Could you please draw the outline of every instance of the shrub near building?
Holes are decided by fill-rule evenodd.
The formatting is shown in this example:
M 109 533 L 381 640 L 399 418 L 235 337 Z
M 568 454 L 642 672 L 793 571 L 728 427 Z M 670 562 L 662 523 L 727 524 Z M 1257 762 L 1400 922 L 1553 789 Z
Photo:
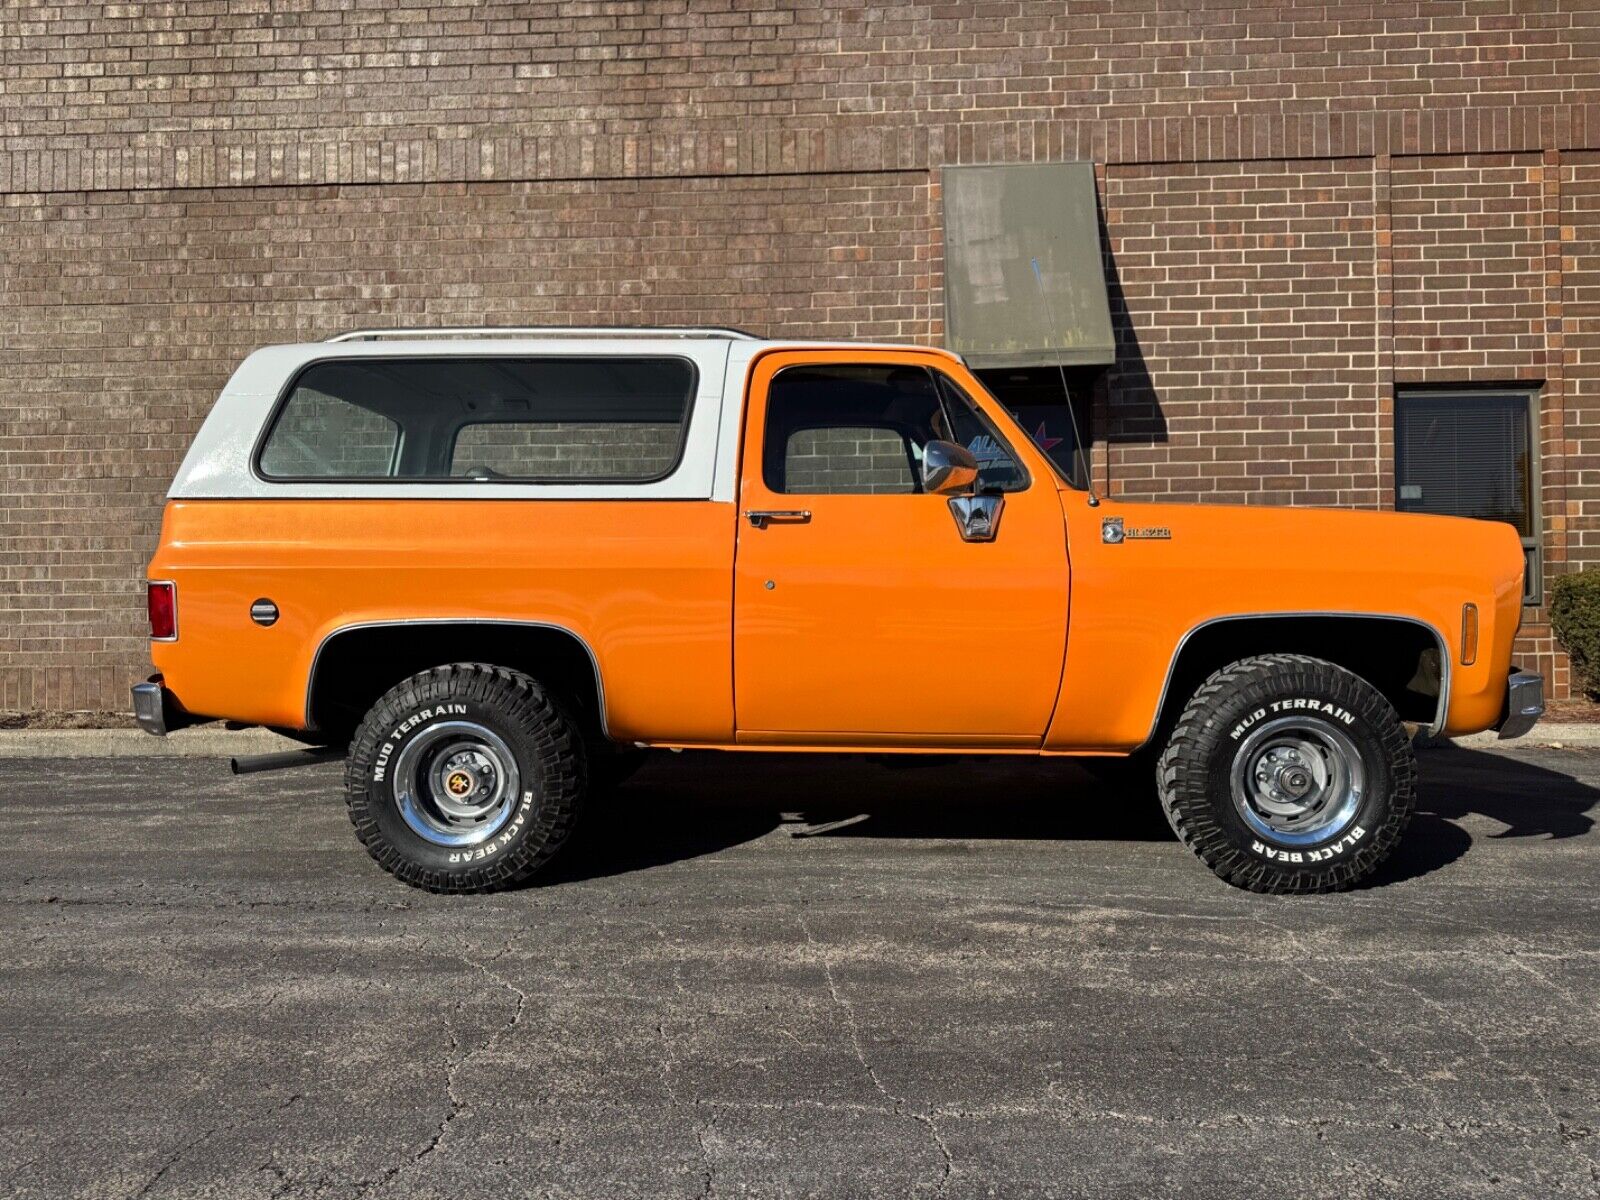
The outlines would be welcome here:
M 1577 682 L 1591 698 L 1600 699 L 1600 570 L 1589 570 L 1556 577 L 1551 582 L 1551 619 L 1555 634 L 1569 655 Z

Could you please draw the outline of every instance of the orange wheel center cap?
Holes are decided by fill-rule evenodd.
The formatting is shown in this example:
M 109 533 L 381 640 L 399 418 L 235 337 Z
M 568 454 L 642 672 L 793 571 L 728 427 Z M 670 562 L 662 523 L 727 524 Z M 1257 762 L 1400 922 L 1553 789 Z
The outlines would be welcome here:
M 468 794 L 474 789 L 474 782 L 471 776 L 462 771 L 454 771 L 446 778 L 446 787 L 453 796 L 460 797 Z

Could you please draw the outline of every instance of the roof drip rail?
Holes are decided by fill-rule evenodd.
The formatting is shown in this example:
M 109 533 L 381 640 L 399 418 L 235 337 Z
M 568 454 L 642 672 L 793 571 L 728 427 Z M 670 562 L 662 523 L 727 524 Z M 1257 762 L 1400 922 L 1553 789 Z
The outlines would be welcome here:
M 328 343 L 406 339 L 495 337 L 550 338 L 661 337 L 725 339 L 757 341 L 762 339 L 746 331 L 729 327 L 631 326 L 503 326 L 447 327 L 382 328 L 355 330 L 326 338 Z

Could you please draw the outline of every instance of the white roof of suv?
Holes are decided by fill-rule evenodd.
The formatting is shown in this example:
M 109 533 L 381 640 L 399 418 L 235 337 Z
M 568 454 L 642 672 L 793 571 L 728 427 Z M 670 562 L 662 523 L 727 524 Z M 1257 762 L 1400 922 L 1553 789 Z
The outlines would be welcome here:
M 718 327 L 490 327 L 356 329 L 321 342 L 267 346 L 252 353 L 236 369 L 195 437 L 168 493 L 169 499 L 378 498 L 485 499 L 734 499 L 744 377 L 753 358 L 772 349 L 836 349 L 853 350 L 934 349 L 903 344 L 761 338 L 737 329 Z M 458 482 L 387 480 L 274 481 L 263 478 L 253 465 L 256 449 L 289 383 L 312 363 L 348 358 L 665 356 L 689 359 L 697 369 L 698 381 L 679 467 L 665 478 L 645 483 L 532 483 L 464 479 Z

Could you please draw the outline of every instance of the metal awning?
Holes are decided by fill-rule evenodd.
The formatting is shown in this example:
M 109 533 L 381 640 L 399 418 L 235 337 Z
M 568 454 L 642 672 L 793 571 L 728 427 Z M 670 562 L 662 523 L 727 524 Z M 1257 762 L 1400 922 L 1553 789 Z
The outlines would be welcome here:
M 1111 365 L 1116 357 L 1102 256 L 1095 177 L 1091 162 L 949 167 L 943 171 L 946 342 L 976 368 L 1055 365 Z

